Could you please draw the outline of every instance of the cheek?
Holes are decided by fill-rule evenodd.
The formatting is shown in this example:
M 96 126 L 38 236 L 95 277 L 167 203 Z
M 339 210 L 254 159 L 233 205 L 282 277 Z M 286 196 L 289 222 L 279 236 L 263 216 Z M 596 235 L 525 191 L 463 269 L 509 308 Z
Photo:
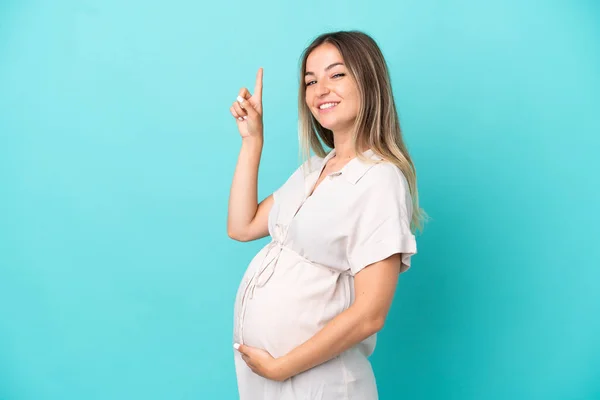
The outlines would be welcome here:
M 311 96 L 309 95 L 308 90 L 305 94 L 305 104 L 308 109 L 312 112 L 313 111 L 311 106 L 310 99 Z
M 345 86 L 339 88 L 338 93 L 344 100 L 347 103 L 353 107 L 357 104 L 359 103 L 359 97 L 358 90 L 352 85 L 343 85 Z
M 353 91 L 351 95 L 350 95 L 352 107 L 354 111 L 358 112 L 360 106 L 360 102 L 359 93 L 355 91 Z

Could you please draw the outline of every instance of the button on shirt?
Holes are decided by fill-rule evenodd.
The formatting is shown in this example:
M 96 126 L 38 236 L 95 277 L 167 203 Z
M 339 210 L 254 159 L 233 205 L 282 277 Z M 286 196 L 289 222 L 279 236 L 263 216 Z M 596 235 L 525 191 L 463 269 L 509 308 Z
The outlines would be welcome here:
M 363 154 L 372 162 L 365 162 L 357 158 L 352 159 L 339 171 L 330 174 L 312 191 L 328 160 L 335 156 L 335 148 L 325 158 L 313 157 L 298 168 L 280 188 L 273 193 L 274 201 L 268 219 L 268 227 L 272 241 L 262 248 L 250 263 L 238 291 L 234 314 L 234 341 L 267 350 L 274 357 L 282 356 L 312 337 L 332 319 L 350 306 L 354 300 L 354 276 L 365 267 L 396 253 L 402 253 L 401 273 L 409 269 L 411 256 L 416 254 L 416 240 L 410 229 L 412 204 L 407 182 L 400 169 L 393 164 L 384 161 L 370 150 Z M 236 370 L 241 399 L 284 399 L 305 398 L 284 395 L 291 390 L 308 395 L 321 387 L 315 382 L 329 382 L 330 389 L 337 384 L 348 389 L 348 381 L 364 380 L 363 384 L 354 387 L 356 399 L 372 399 L 376 389 L 368 358 L 375 346 L 376 334 L 338 357 L 284 382 L 269 381 L 253 373 L 236 354 Z M 326 399 L 343 399 L 331 393 Z

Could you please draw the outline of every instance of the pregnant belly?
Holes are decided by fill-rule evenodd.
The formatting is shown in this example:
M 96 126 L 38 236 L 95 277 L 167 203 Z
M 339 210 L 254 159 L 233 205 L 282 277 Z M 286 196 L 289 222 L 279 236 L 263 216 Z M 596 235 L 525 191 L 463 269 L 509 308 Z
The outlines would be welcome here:
M 280 256 L 272 275 L 263 286 L 256 287 L 252 296 L 245 290 L 247 278 L 241 284 L 237 302 L 245 302 L 245 310 L 239 319 L 240 337 L 244 344 L 268 350 L 275 358 L 284 355 L 316 334 L 324 325 L 349 306 L 351 297 L 351 277 L 329 268 L 313 264 L 285 250 Z M 235 306 L 242 310 L 242 303 Z

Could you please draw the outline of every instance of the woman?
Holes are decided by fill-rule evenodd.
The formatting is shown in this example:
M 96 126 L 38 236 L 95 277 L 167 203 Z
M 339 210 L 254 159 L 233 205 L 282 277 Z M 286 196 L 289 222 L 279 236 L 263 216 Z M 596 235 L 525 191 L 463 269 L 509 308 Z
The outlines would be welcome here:
M 377 389 L 371 366 L 367 358 L 374 350 L 376 333 L 382 328 L 393 298 L 398 276 L 410 267 L 410 257 L 416 253 L 415 230 L 420 229 L 424 213 L 418 205 L 415 169 L 402 138 L 385 60 L 375 41 L 363 32 L 330 32 L 319 37 L 303 52 L 299 96 L 300 134 L 306 160 L 278 190 L 257 205 L 257 175 L 263 144 L 262 106 L 262 68 L 258 72 L 254 94 L 243 88 L 230 110 L 237 123 L 242 139 L 242 145 L 231 188 L 228 219 L 228 235 L 237 241 L 249 241 L 271 235 L 272 239 L 252 260 L 239 288 L 235 306 L 234 339 L 236 372 L 241 399 L 377 399 Z M 320 141 L 333 150 L 327 154 Z M 316 155 L 308 160 L 311 148 Z

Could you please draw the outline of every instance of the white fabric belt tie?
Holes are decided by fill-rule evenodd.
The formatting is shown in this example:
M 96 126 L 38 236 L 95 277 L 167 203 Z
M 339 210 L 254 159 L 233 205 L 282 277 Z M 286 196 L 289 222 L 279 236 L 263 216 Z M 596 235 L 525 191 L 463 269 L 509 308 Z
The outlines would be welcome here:
M 283 244 L 279 240 L 275 240 L 268 244 L 268 250 L 262 265 L 255 273 L 250 283 L 250 298 L 253 298 L 255 287 L 262 287 L 266 284 L 273 274 L 278 260 L 284 248 Z

